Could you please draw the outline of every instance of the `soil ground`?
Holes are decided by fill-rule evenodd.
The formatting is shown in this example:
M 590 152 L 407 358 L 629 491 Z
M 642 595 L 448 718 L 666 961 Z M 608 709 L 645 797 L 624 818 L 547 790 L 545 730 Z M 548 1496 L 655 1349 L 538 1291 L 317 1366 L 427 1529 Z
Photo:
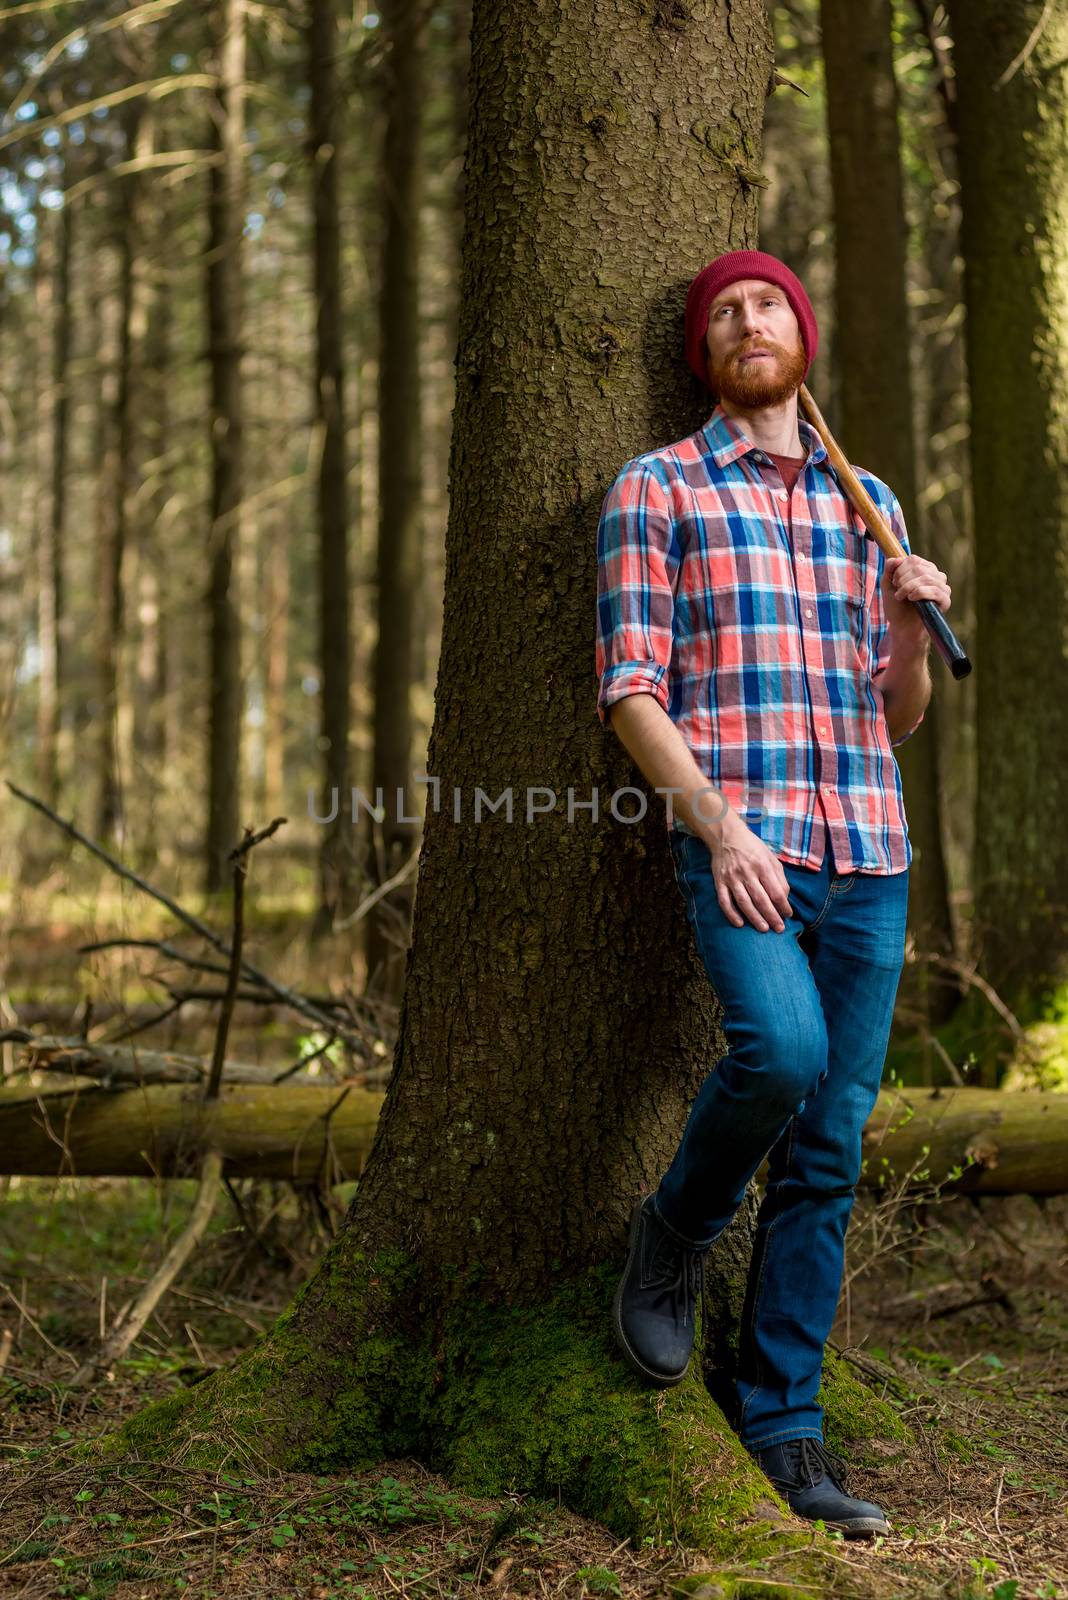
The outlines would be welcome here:
M 285 1303 L 327 1239 L 325 1218 L 282 1186 L 242 1184 L 216 1220 L 195 1264 L 160 1308 L 114 1380 L 84 1394 L 63 1385 L 109 1318 L 149 1274 L 166 1237 L 180 1226 L 192 1185 L 102 1180 L 12 1180 L 0 1216 L 0 1326 L 13 1334 L 0 1397 L 0 1595 L 24 1600 L 271 1596 L 319 1600 L 474 1594 L 671 1596 L 702 1559 L 673 1547 L 633 1548 L 557 1506 L 521 1499 L 473 1501 L 413 1461 L 394 1461 L 341 1480 L 270 1472 L 254 1453 L 218 1476 L 171 1467 L 103 1472 L 76 1459 L 73 1447 L 146 1403 L 232 1359 Z M 883 1462 L 867 1445 L 854 1454 L 856 1484 L 890 1509 L 894 1532 L 881 1542 L 839 1544 L 843 1581 L 863 1593 L 1051 1600 L 1068 1598 L 1068 1205 L 959 1197 L 926 1209 L 864 1200 L 852 1231 L 848 1289 L 833 1339 L 868 1383 L 891 1398 L 915 1429 L 916 1447 Z M 742 1595 L 775 1595 L 774 1573 L 738 1573 Z
M 267 1596 L 320 1600 L 486 1595 L 668 1597 L 696 1587 L 703 1600 L 729 1599 L 723 1586 L 700 1588 L 701 1557 L 669 1546 L 635 1549 L 555 1505 L 521 1498 L 474 1501 L 412 1461 L 393 1461 L 343 1479 L 277 1474 L 256 1457 L 255 1440 L 225 1474 L 205 1475 L 182 1467 L 101 1470 L 77 1459 L 76 1446 L 146 1404 L 234 1359 L 286 1303 L 325 1246 L 351 1191 L 335 1191 L 327 1203 L 284 1185 L 237 1183 L 218 1209 L 202 1248 L 111 1380 L 86 1393 L 65 1384 L 123 1305 L 148 1278 L 189 1209 L 193 1185 L 181 1181 L 0 1179 L 0 1596 L 32 1600 L 134 1600 L 179 1594 L 206 1600 Z M 863 1198 L 850 1237 L 846 1290 L 833 1340 L 875 1390 L 891 1399 L 914 1429 L 914 1448 L 860 1446 L 852 1453 L 858 1490 L 888 1506 L 894 1533 L 880 1542 L 838 1544 L 843 1592 L 988 1600 L 1068 1600 L 1068 1201 L 957 1197 L 931 1204 Z M 85 998 L 120 1017 L 166 1004 L 159 980 L 183 981 L 183 969 L 129 948 L 79 957 L 77 945 L 109 937 L 174 937 L 171 921 L 133 892 L 109 895 L 88 880 L 81 891 L 38 884 L 35 897 L 0 895 L 0 1004 L 9 1023 L 45 1004 L 47 1031 L 67 1034 L 85 1022 Z M 306 988 L 310 962 L 288 885 L 272 881 L 273 900 L 257 895 L 250 910 L 250 956 L 284 980 Z M 307 1051 L 309 1028 L 293 1017 L 238 1006 L 230 1056 L 288 1063 Z M 206 1053 L 212 1034 L 212 1008 L 190 1005 L 145 1043 Z M 359 988 L 362 976 L 347 944 L 316 955 L 316 989 Z M 730 1574 L 732 1599 L 782 1596 L 772 1571 Z M 380 1018 L 380 1055 L 389 1055 L 389 1015 Z

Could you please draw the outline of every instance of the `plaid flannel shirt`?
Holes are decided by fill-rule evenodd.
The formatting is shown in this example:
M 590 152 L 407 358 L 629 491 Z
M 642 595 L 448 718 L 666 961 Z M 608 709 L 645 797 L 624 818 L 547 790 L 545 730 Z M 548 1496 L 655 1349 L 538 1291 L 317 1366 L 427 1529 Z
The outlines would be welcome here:
M 770 460 L 718 406 L 705 426 L 691 436 L 628 461 L 604 498 L 598 532 L 597 711 L 603 724 L 610 706 L 631 694 L 652 693 L 678 727 L 702 772 L 782 861 L 818 868 L 829 840 L 836 869 L 886 875 L 903 871 L 912 861 L 899 770 L 892 749 L 920 725 L 891 742 L 877 679 L 889 662 L 889 634 L 879 589 L 886 558 L 846 499 L 816 431 L 800 420 L 799 433 L 808 457 L 792 493 L 790 534 L 781 479 L 772 489 L 761 472 Z M 902 508 L 891 490 L 870 472 L 855 470 L 908 551 Z

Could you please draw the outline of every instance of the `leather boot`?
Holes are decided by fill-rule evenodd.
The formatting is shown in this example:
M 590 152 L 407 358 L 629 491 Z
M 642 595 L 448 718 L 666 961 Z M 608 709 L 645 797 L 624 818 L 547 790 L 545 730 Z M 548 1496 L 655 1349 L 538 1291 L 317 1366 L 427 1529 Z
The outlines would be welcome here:
M 701 1293 L 705 1251 L 683 1245 L 669 1233 L 654 1212 L 651 1195 L 636 1204 L 632 1216 L 628 1259 L 614 1299 L 613 1322 L 616 1340 L 631 1367 L 649 1382 L 664 1388 L 679 1383 L 685 1376 L 694 1344 L 696 1305 Z
M 778 1444 L 753 1448 L 751 1452 L 762 1469 L 797 1514 L 811 1520 L 822 1519 L 828 1526 L 852 1537 L 867 1537 L 890 1532 L 890 1526 L 882 1509 L 875 1504 L 852 1497 L 848 1492 L 848 1469 L 840 1459 L 831 1455 L 820 1441 L 812 1438 L 800 1438 Z

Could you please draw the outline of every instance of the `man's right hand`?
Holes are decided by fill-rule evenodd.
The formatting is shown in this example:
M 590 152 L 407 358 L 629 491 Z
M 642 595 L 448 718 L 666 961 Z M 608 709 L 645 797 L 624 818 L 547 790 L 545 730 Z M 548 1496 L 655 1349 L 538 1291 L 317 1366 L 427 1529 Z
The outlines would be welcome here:
M 747 920 L 760 931 L 785 932 L 784 918 L 793 914 L 789 899 L 789 886 L 781 863 L 767 845 L 751 830 L 738 813 L 730 811 L 708 845 L 719 904 L 725 916 L 735 927 L 743 927 Z

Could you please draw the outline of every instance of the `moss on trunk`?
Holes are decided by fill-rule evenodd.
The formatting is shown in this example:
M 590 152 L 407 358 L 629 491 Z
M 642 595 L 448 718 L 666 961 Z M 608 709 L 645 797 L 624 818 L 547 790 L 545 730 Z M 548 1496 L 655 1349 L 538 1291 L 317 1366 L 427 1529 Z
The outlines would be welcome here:
M 614 1262 L 566 1281 L 541 1305 L 487 1307 L 474 1291 L 461 1295 L 441 1320 L 423 1315 L 416 1262 L 394 1252 L 327 1271 L 328 1291 L 308 1323 L 301 1297 L 237 1366 L 138 1415 L 98 1447 L 109 1453 L 168 1458 L 216 1469 L 247 1457 L 247 1438 L 255 1438 L 257 1457 L 294 1471 L 349 1471 L 396 1456 L 417 1456 L 470 1494 L 493 1496 L 515 1492 L 557 1499 L 638 1544 L 645 1539 L 697 1548 L 728 1567 L 760 1567 L 772 1557 L 789 1593 L 815 1591 L 833 1559 L 812 1530 L 793 1516 L 748 1456 L 698 1375 L 696 1362 L 684 1383 L 663 1392 L 646 1387 L 634 1377 L 613 1348 L 609 1307 L 618 1269 Z M 833 1443 L 872 1437 L 908 1441 L 908 1432 L 891 1406 L 876 1400 L 839 1360 L 829 1362 L 823 1394 Z M 733 1577 L 705 1575 L 728 1595 L 748 1592 Z M 341 1342 L 323 1344 L 313 1332 L 325 1323 L 340 1330 Z

